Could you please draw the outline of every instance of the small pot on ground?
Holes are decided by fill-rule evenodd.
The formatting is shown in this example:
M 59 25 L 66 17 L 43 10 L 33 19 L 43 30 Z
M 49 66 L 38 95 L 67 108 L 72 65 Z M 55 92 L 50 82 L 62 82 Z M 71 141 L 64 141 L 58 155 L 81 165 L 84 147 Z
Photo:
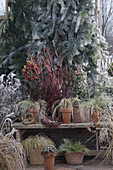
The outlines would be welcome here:
M 46 152 L 43 156 L 44 166 L 44 170 L 54 170 L 54 165 L 55 157 L 55 153 L 53 156 L 52 153 L 47 154 Z
M 84 156 L 84 153 L 80 152 L 73 152 L 71 153 L 64 153 L 64 154 L 67 164 L 74 165 L 82 164 Z
M 83 145 L 79 142 L 76 142 L 76 140 L 73 144 L 69 139 L 64 139 L 64 143 L 60 145 L 58 151 L 57 150 L 57 155 L 61 154 L 59 153 L 64 153 L 64 154 L 67 164 L 75 165 L 80 164 L 83 162 L 84 154 L 84 153 L 88 151 L 88 149 Z
M 44 170 L 54 170 L 54 164 L 56 153 L 56 147 L 53 145 L 49 145 L 45 147 L 42 149 L 41 155 L 43 156 L 44 164 Z

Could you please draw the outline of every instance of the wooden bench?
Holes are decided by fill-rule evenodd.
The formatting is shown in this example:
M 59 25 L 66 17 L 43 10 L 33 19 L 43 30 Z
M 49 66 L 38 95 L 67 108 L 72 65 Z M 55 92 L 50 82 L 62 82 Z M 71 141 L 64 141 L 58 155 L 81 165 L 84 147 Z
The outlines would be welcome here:
M 96 133 L 93 133 L 88 130 L 88 126 L 89 127 L 94 130 L 96 130 L 92 122 L 86 123 L 78 123 L 64 124 L 60 124 L 59 127 L 50 128 L 45 126 L 44 125 L 39 123 L 35 124 L 27 125 L 23 125 L 22 123 L 18 122 L 13 124 L 12 123 L 12 127 L 16 129 L 17 129 L 16 135 L 16 139 L 19 141 L 20 141 L 28 137 L 29 136 L 41 133 L 41 134 L 43 133 L 52 139 L 56 144 L 56 146 L 60 146 L 58 145 L 61 144 L 63 138 L 73 138 L 77 140 L 77 141 L 79 140 L 89 148 L 91 150 L 85 155 L 90 156 L 95 156 L 98 154 L 100 154 L 100 157 L 104 155 L 106 151 L 106 150 L 101 151 L 100 149 L 99 151 L 99 143 L 98 132 L 100 131 L 96 131 Z M 104 126 L 104 123 L 101 123 L 100 126 L 100 128 Z

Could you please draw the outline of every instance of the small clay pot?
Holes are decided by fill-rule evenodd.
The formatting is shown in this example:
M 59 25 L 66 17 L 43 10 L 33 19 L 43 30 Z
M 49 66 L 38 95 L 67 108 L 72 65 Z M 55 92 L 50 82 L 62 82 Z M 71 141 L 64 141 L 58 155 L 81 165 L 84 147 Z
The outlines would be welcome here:
M 102 111 L 98 111 L 94 110 L 93 113 L 93 123 L 95 123 L 95 124 L 99 122 L 101 118 Z
M 44 170 L 54 170 L 54 163 L 56 154 L 54 154 L 50 152 L 51 153 L 44 153 L 43 158 L 44 166 Z
M 34 120 L 35 125 L 38 121 L 38 114 L 36 108 L 32 107 L 34 108 L 30 108 L 29 111 L 30 112 L 33 114 Z
M 84 156 L 84 153 L 80 152 L 72 152 L 70 153 L 66 153 L 64 154 L 67 164 L 74 165 L 82 164 Z
M 61 108 L 61 110 L 63 121 L 64 124 L 70 124 L 71 122 L 71 117 L 72 109 L 70 108 Z

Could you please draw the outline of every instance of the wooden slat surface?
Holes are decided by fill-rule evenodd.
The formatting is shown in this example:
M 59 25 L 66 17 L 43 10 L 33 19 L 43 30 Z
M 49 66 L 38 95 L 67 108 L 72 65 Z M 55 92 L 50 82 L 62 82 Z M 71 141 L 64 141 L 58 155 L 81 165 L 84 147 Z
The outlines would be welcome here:
M 28 125 L 25 125 L 19 122 L 12 124 L 12 128 L 13 127 L 17 129 L 41 129 L 46 128 L 50 129 L 65 128 L 86 128 L 88 126 L 93 126 L 93 123 L 92 122 L 86 123 L 78 123 L 64 124 L 60 124 L 59 127 L 55 127 L 53 128 L 47 127 L 44 125 L 40 123 Z
M 97 156 L 98 155 L 100 157 L 105 156 L 107 151 L 108 150 L 91 150 L 87 153 L 84 154 L 87 156 Z M 111 153 L 109 153 L 109 156 L 111 156 Z
M 13 127 L 17 129 L 45 129 L 43 128 L 50 129 L 55 129 L 62 128 L 60 129 L 65 128 L 84 128 L 91 127 L 95 127 L 93 123 L 94 122 L 82 123 L 76 123 L 64 124 L 60 124 L 59 127 L 53 127 L 55 128 L 47 127 L 44 125 L 40 123 L 28 125 L 25 125 L 20 122 L 15 122 L 17 123 L 12 124 L 12 128 Z M 107 123 L 102 122 L 98 125 L 101 127 L 103 127 L 107 125 Z

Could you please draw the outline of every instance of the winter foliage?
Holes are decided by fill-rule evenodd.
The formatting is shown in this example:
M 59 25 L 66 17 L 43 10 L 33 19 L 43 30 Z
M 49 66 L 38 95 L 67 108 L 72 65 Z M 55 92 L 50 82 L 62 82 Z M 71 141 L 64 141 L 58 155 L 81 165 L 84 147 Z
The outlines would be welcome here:
M 32 51 L 33 55 L 36 56 L 42 52 L 48 45 L 51 51 L 55 48 L 59 56 L 66 57 L 66 63 L 70 63 L 73 69 L 75 65 L 75 63 L 78 65 L 82 64 L 83 71 L 87 72 L 88 79 L 90 79 L 89 88 L 90 86 L 94 87 L 96 84 L 95 76 L 96 72 L 96 62 L 99 57 L 102 56 L 105 58 L 107 53 L 106 51 L 107 45 L 104 38 L 101 35 L 99 31 L 96 27 L 93 21 L 92 16 L 93 5 L 91 0 L 42 0 L 44 1 L 27 0 L 23 2 L 18 0 L 9 0 L 8 4 L 10 7 L 9 17 L 2 25 L 0 36 L 1 37 L 0 44 L 1 44 L 0 53 L 1 53 L 0 58 L 1 65 L 0 66 L 0 73 L 6 72 L 7 73 L 13 71 L 17 73 L 17 75 L 21 73 L 20 70 L 25 63 L 27 58 L 27 54 Z M 94 92 L 91 89 L 91 96 Z M 58 62 L 55 59 L 54 62 Z M 17 15 L 17 10 L 18 12 L 19 15 Z
M 0 124 L 1 122 L 1 121 L 4 117 L 8 115 L 12 112 L 14 111 L 14 107 L 16 103 L 22 99 L 21 95 L 20 97 L 19 94 L 19 90 L 18 90 L 20 86 L 20 82 L 19 81 L 16 77 L 15 74 L 11 73 L 13 74 L 11 74 L 8 76 L 7 76 L 4 74 L 3 73 L 0 77 Z M 12 117 L 14 116 L 12 113 Z

